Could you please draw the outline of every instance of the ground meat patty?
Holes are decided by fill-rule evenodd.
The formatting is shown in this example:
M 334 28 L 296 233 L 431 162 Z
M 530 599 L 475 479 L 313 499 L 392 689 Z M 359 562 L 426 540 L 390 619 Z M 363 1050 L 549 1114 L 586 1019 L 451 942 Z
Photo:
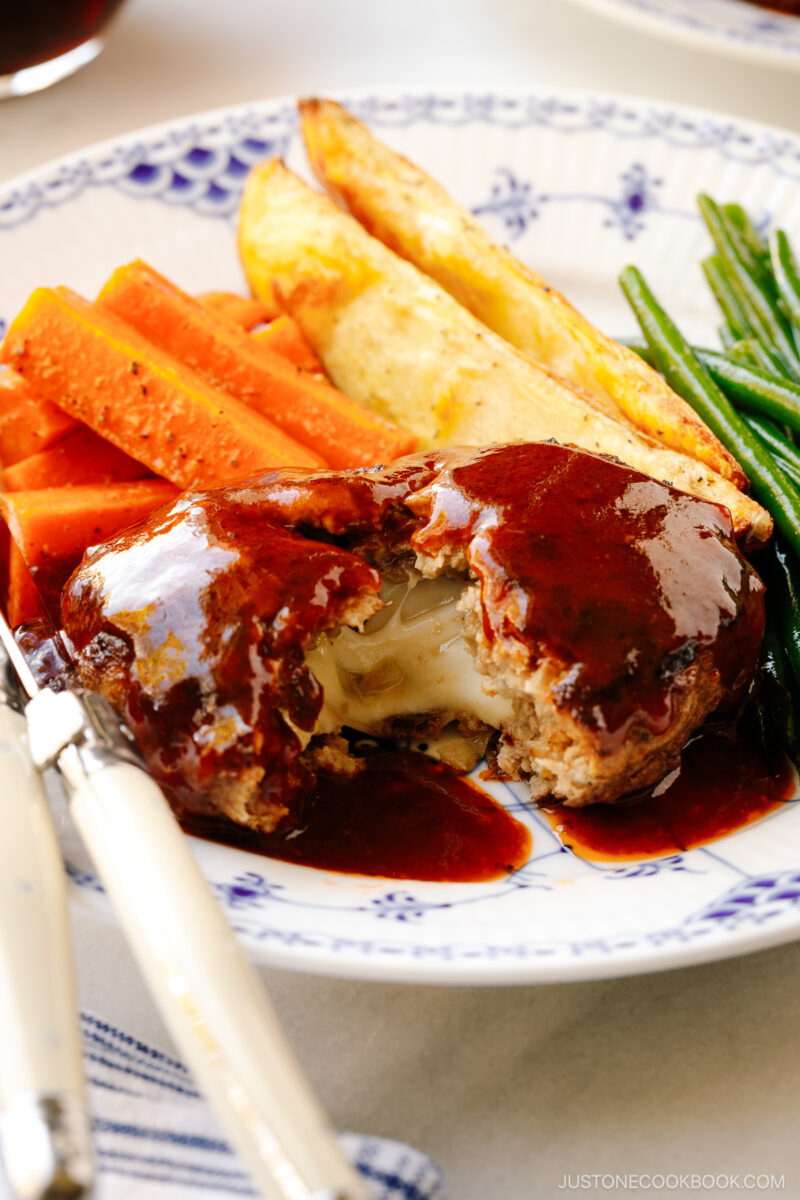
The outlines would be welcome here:
M 302 797 L 314 783 L 313 772 L 302 759 L 322 703 L 322 691 L 304 662 L 305 647 L 322 630 L 343 623 L 359 625 L 379 608 L 379 574 L 360 558 L 339 547 L 312 541 L 230 503 L 223 491 L 186 495 L 126 532 L 89 551 L 62 596 L 62 620 L 83 684 L 105 695 L 130 724 L 151 771 L 178 807 L 198 812 L 217 812 L 266 832 L 293 826 L 300 814 Z
M 675 765 L 686 738 L 719 704 L 733 704 L 755 671 L 763 629 L 763 584 L 735 546 L 728 510 L 677 491 L 603 457 L 544 443 L 489 449 L 442 466 L 435 479 L 406 502 L 421 522 L 411 539 L 419 568 L 428 573 L 450 568 L 465 569 L 472 581 L 460 602 L 481 669 L 496 692 L 514 699 L 514 718 L 504 724 L 497 763 L 511 778 L 529 778 L 534 796 L 552 795 L 571 805 L 608 801 L 653 783 Z
M 91 551 L 64 591 L 62 618 L 84 682 L 103 692 L 131 722 L 152 770 L 181 804 L 216 809 L 265 831 L 291 824 L 316 769 L 355 769 L 336 736 L 340 722 L 374 733 L 412 722 L 416 733 L 460 721 L 473 737 L 477 726 L 493 727 L 497 766 L 511 778 L 529 780 L 533 797 L 548 795 L 573 805 L 612 800 L 655 781 L 673 767 L 688 736 L 720 705 L 735 703 L 755 670 L 763 628 L 763 586 L 734 543 L 728 510 L 678 491 L 605 457 L 551 443 L 520 443 L 479 449 L 450 449 L 408 457 L 388 467 L 348 472 L 271 472 L 240 486 L 184 496 L 136 528 Z M 379 570 L 396 594 L 399 582 L 449 578 L 447 626 L 415 617 L 413 628 L 438 630 L 428 656 L 409 655 L 410 641 L 392 641 L 390 670 L 379 654 L 388 654 Z M 359 676 L 352 662 L 368 645 L 373 666 Z M 441 674 L 465 669 L 477 676 L 467 688 Z M 393 689 L 414 699 L 415 712 L 393 707 Z M 323 687 L 309 664 L 327 663 Z M 408 689 L 411 656 L 422 676 Z

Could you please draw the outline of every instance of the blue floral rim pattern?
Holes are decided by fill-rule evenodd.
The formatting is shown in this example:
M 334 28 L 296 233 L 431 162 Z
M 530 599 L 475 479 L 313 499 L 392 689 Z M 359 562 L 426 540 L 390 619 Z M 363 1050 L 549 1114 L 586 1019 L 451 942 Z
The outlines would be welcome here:
M 141 142 L 113 145 L 68 160 L 0 192 L 0 230 L 9 229 L 34 217 L 40 209 L 68 203 L 88 187 L 113 186 L 132 195 L 190 207 L 203 215 L 229 217 L 235 212 L 247 172 L 253 163 L 269 155 L 284 155 L 297 131 L 297 117 L 293 104 L 260 112 L 258 107 L 193 122 L 179 128 L 144 134 Z M 658 140 L 685 148 L 712 149 L 728 160 L 770 166 L 781 175 L 800 180 L 800 140 L 790 134 L 764 130 L 712 114 L 697 117 L 678 109 L 627 105 L 624 101 L 594 97 L 464 95 L 452 96 L 413 94 L 393 100 L 375 96 L 359 97 L 348 105 L 357 115 L 374 126 L 395 127 L 424 122 L 453 126 L 483 123 L 519 129 L 535 125 L 568 134 L 601 130 L 617 138 Z M 625 186 L 633 193 L 642 181 L 636 178 L 641 164 L 634 164 Z M 509 189 L 520 186 L 512 177 L 497 185 Z
M 746 0 L 594 0 L 591 6 L 610 16 L 634 15 L 659 25 L 666 31 L 670 30 L 732 48 L 742 52 L 789 63 L 800 55 L 800 21 L 797 17 L 749 4 Z
M 281 904 L 309 907 L 308 903 L 291 898 L 282 886 L 272 884 L 266 876 L 251 871 L 225 882 L 212 882 L 212 887 L 235 932 L 255 943 L 269 943 L 300 951 L 321 950 L 376 958 L 410 957 L 418 961 L 462 962 L 482 959 L 511 962 L 568 955 L 577 961 L 585 957 L 612 956 L 643 950 L 686 945 L 720 931 L 728 933 L 747 927 L 764 927 L 800 907 L 800 869 L 743 877 L 734 867 L 730 870 L 741 877 L 713 901 L 706 903 L 680 923 L 657 930 L 634 930 L 608 938 L 594 937 L 577 940 L 543 938 L 532 942 L 435 944 L 394 940 L 390 937 L 353 938 L 327 932 L 294 931 L 262 919 Z M 392 920 L 420 922 L 428 912 L 452 907 L 460 901 L 435 902 L 418 900 L 411 890 L 413 883 L 403 883 L 371 901 L 371 915 Z M 664 860 L 653 860 L 627 868 L 602 867 L 608 879 L 629 877 L 630 871 L 656 874 L 661 869 L 685 870 L 681 855 Z M 99 892 L 104 891 L 98 877 L 67 862 L 67 873 L 74 887 Z M 506 883 L 509 890 L 533 886 L 530 864 Z M 350 905 L 338 909 L 358 915 L 365 911 L 364 905 Z M 460 902 L 471 903 L 497 898 L 494 894 Z

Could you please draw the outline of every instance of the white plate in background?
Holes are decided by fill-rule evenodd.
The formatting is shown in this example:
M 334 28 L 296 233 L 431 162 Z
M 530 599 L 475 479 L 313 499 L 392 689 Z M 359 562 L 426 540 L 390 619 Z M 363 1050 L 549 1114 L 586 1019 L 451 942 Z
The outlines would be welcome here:
M 800 18 L 761 7 L 744 0 L 573 0 L 578 4 L 599 14 L 661 36 L 665 36 L 691 45 L 770 66 L 781 66 L 800 69 Z

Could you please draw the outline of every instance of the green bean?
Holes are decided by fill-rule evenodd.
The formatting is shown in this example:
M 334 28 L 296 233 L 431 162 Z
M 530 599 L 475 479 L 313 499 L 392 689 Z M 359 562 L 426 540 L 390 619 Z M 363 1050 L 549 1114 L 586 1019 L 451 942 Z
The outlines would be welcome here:
M 768 289 L 750 273 L 738 253 L 738 247 L 731 234 L 730 226 L 719 207 L 709 196 L 701 195 L 698 199 L 698 204 L 721 260 L 721 267 L 731 288 L 735 293 L 753 334 L 784 362 L 787 374 L 800 376 L 800 359 L 788 323 Z
M 753 339 L 748 339 L 735 344 L 726 351 L 727 357 L 737 364 L 756 369 L 784 381 L 789 382 L 776 368 L 771 358 L 762 345 Z M 756 411 L 762 411 L 764 407 L 763 402 L 752 406 L 737 400 L 735 396 L 717 379 L 726 395 L 736 404 L 737 408 L 744 409 L 755 407 Z M 794 444 L 796 434 L 790 425 L 784 422 L 780 427 L 781 435 Z M 773 412 L 775 416 L 781 417 L 782 412 Z
M 800 380 L 800 362 L 789 333 L 785 319 L 776 307 L 767 303 L 765 296 L 747 273 L 742 270 L 737 273 L 725 263 L 724 267 L 730 286 L 735 290 L 748 318 L 749 336 L 761 343 L 765 350 L 769 351 L 779 373 L 786 378 Z
M 791 485 L 757 437 L 738 414 L 680 332 L 658 303 L 638 270 L 630 265 L 621 272 L 620 283 L 638 321 L 659 369 L 669 383 L 696 411 L 738 461 L 749 476 L 754 495 L 769 510 L 791 549 L 800 556 L 800 491 Z
M 718 206 L 718 214 L 727 234 L 736 257 L 762 290 L 774 301 L 778 298 L 777 286 L 772 274 L 768 249 L 748 219 L 749 232 L 745 233 L 738 221 L 732 219 L 727 206 Z
M 769 253 L 767 245 L 764 239 L 758 231 L 745 209 L 738 204 L 730 203 L 722 206 L 722 211 L 731 226 L 736 229 L 742 241 L 746 246 L 753 261 L 759 265 L 762 270 L 769 273 Z
M 770 236 L 769 243 L 772 269 L 780 295 L 789 314 L 790 319 L 796 330 L 800 333 L 800 275 L 789 240 L 784 231 L 778 229 Z
M 800 739 L 798 716 L 800 712 L 800 593 L 797 563 L 778 539 L 774 538 L 772 544 L 759 555 L 758 567 L 766 585 L 768 601 L 762 660 L 762 684 L 766 693 L 766 707 L 769 720 L 787 750 L 796 754 Z
M 745 363 L 733 361 L 728 355 L 713 351 L 702 349 L 696 352 L 714 380 L 729 398 L 749 411 L 762 412 L 788 425 L 795 430 L 800 431 L 800 385 Z
M 795 681 L 800 681 L 800 574 L 797 564 L 778 539 L 774 539 L 770 552 L 771 558 L 767 558 L 766 563 L 768 569 L 767 585 L 772 584 L 771 590 L 781 638 Z
M 744 415 L 745 422 L 776 458 L 780 467 L 790 476 L 795 483 L 800 479 L 800 450 L 785 436 L 780 428 L 770 418 L 750 413 Z
M 791 464 L 781 457 L 776 456 L 778 465 L 780 469 L 792 485 L 793 484 L 796 488 L 800 489 L 800 470 L 795 469 Z
M 726 352 L 728 358 L 736 363 L 756 368 L 765 360 L 758 355 L 757 346 L 765 353 L 759 342 L 753 338 L 744 338 L 734 343 Z
M 755 434 L 757 434 L 768 449 L 773 453 L 778 467 L 792 485 L 800 490 L 800 468 L 777 450 L 772 448 L 773 441 L 777 445 L 777 440 L 780 436 L 780 429 L 776 426 L 768 431 L 765 427 L 769 419 L 763 419 L 759 425 L 759 419 L 751 415 L 744 418 Z
M 729 328 L 737 340 L 747 338 L 753 332 L 735 291 L 731 286 L 719 255 L 712 255 L 702 261 L 701 265 L 706 279 Z
M 721 206 L 724 213 L 743 235 L 748 227 L 754 229 L 747 210 L 739 204 L 734 202 L 729 202 Z
M 779 426 L 767 416 L 754 413 L 746 413 L 744 417 L 745 423 L 762 441 L 766 447 L 778 460 L 778 464 L 783 470 L 788 468 L 793 477 L 800 475 L 800 451 L 796 445 L 788 439 Z
M 792 754 L 796 754 L 800 743 L 800 727 L 797 722 L 800 711 L 800 692 L 785 650 L 775 616 L 770 604 L 767 614 L 762 653 L 761 669 L 766 715 L 783 748 Z
M 735 348 L 725 353 L 700 347 L 693 347 L 695 353 L 724 394 L 736 405 L 754 413 L 764 413 L 800 433 L 800 384 L 783 378 L 770 371 L 752 365 L 752 361 L 734 361 L 733 353 L 741 352 L 742 343 L 737 343 Z M 646 341 L 629 338 L 622 342 L 652 366 L 656 367 L 656 360 Z M 763 348 L 758 344 L 757 351 L 749 341 L 746 348 L 752 352 L 763 355 Z
M 787 383 L 793 382 L 784 374 L 782 363 L 760 342 L 756 338 L 741 339 L 726 350 L 727 355 L 737 361 L 745 364 Z
M 727 205 L 716 205 L 716 215 L 729 240 L 730 246 L 737 259 L 759 287 L 773 302 L 778 299 L 777 287 L 771 271 L 768 248 L 745 214 L 743 224 L 741 216 L 733 219 Z
M 721 343 L 726 350 L 729 350 L 738 340 L 737 336 L 726 320 L 718 328 L 718 335 Z

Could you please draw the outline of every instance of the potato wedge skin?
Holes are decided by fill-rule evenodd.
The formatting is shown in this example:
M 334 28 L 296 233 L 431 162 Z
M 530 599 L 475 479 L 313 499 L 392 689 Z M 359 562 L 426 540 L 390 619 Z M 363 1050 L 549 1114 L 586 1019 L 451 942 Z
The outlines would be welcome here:
M 338 387 L 356 400 L 397 421 L 416 434 L 422 447 L 449 444 L 479 445 L 518 440 L 556 440 L 614 456 L 648 474 L 730 509 L 738 536 L 756 545 L 766 540 L 772 528 L 768 513 L 702 462 L 664 446 L 597 408 L 584 394 L 572 388 L 492 332 L 432 280 L 367 233 L 359 223 L 291 173 L 280 161 L 274 160 L 254 168 L 249 177 L 240 209 L 239 246 L 244 269 L 255 295 L 276 298 L 297 321 Z
M 312 99 L 300 102 L 301 124 L 311 164 L 318 179 L 375 237 L 424 271 L 496 333 L 571 383 L 585 389 L 601 407 L 670 446 L 700 460 L 741 487 L 747 482 L 741 468 L 696 413 L 640 358 L 599 331 L 558 292 L 504 248 L 492 242 L 480 224 L 431 177 L 378 140 L 369 130 L 334 101 Z

